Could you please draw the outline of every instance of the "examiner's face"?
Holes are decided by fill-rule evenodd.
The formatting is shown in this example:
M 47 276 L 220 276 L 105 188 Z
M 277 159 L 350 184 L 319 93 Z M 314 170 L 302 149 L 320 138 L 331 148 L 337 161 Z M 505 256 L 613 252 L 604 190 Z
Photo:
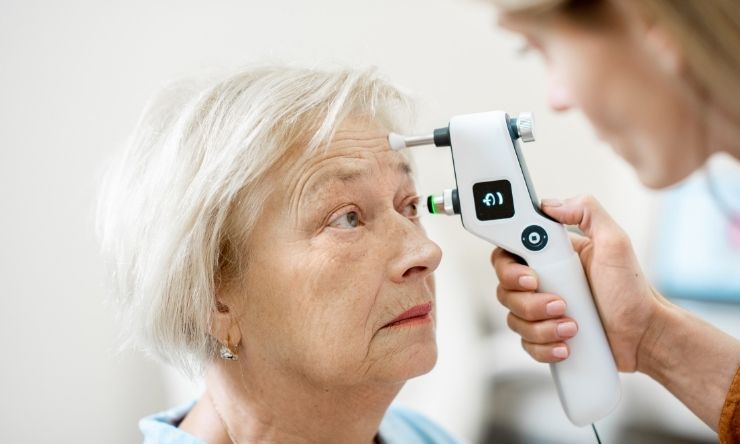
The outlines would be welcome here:
M 436 361 L 434 308 L 428 315 L 390 324 L 401 314 L 414 307 L 434 307 L 434 285 L 432 273 L 441 261 L 441 250 L 427 238 L 417 216 L 419 202 L 407 163 L 402 155 L 389 149 L 386 130 L 369 119 L 357 118 L 346 121 L 338 130 L 326 153 L 287 167 L 272 177 L 277 190 L 265 200 L 266 206 L 248 243 L 249 247 L 243 290 L 244 306 L 240 320 L 245 358 L 262 360 L 277 371 L 293 374 L 322 386 L 398 382 L 429 371 Z
M 642 182 L 652 188 L 660 188 L 676 183 L 701 166 L 708 156 L 703 131 L 703 116 L 695 93 L 681 73 L 680 61 L 665 42 L 662 30 L 657 28 L 648 29 L 629 15 L 622 24 L 615 15 L 613 24 L 586 26 L 561 17 L 546 21 L 531 19 L 501 17 L 500 21 L 503 26 L 521 34 L 530 46 L 543 56 L 548 72 L 548 101 L 555 111 L 565 111 L 572 108 L 581 109 L 600 137 L 611 145 L 617 153 L 633 166 Z

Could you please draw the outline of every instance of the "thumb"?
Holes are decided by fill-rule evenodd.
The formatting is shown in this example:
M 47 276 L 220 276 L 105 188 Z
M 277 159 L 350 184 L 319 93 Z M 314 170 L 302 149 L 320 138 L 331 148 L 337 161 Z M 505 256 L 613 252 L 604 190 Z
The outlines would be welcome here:
M 620 228 L 594 197 L 587 195 L 568 199 L 563 201 L 556 199 L 543 199 L 541 203 L 541 207 L 544 212 L 562 224 L 571 225 L 577 225 L 584 234 L 590 238 L 621 232 Z

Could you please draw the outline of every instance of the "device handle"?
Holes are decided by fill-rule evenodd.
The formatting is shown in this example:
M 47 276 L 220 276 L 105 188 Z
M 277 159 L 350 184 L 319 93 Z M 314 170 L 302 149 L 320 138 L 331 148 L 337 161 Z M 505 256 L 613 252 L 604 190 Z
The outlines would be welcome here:
M 606 416 L 616 407 L 621 395 L 620 382 L 615 362 L 578 255 L 575 251 L 567 259 L 549 264 L 540 264 L 534 269 L 539 277 L 539 291 L 559 295 L 566 303 L 566 315 L 578 323 L 578 334 L 566 342 L 570 350 L 569 358 L 549 366 L 564 410 L 569 419 L 576 425 L 583 426 L 590 424 Z

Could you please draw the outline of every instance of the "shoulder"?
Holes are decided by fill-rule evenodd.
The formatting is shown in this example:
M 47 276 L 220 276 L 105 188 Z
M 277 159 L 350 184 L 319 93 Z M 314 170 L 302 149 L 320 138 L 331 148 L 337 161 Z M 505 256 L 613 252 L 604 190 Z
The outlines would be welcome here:
M 398 406 L 391 406 L 386 413 L 380 426 L 379 434 L 384 444 L 464 444 L 465 442 L 446 431 L 433 421 L 421 414 L 412 410 Z M 171 409 L 148 416 L 139 421 L 139 427 L 144 437 L 144 444 L 205 444 L 203 441 L 181 430 L 177 426 L 193 406 L 194 401 Z
M 386 413 L 380 426 L 379 434 L 384 444 L 463 444 L 464 441 L 448 432 L 430 419 L 419 413 L 403 407 L 392 405 Z
M 139 422 L 139 426 L 144 438 L 144 444 L 205 444 L 203 441 L 179 429 L 178 425 L 194 405 L 194 400 L 185 404 L 142 418 Z

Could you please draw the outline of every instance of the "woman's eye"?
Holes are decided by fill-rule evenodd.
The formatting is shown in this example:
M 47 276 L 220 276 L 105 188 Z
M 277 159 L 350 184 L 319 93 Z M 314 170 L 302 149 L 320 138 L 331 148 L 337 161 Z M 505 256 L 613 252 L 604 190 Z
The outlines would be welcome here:
M 408 217 L 409 218 L 414 218 L 418 216 L 418 203 L 419 205 L 418 199 L 415 199 L 410 202 L 404 207 L 403 212 L 404 216 Z
M 350 211 L 335 218 L 330 222 L 329 226 L 336 228 L 347 229 L 356 228 L 359 224 L 359 213 L 356 211 Z

